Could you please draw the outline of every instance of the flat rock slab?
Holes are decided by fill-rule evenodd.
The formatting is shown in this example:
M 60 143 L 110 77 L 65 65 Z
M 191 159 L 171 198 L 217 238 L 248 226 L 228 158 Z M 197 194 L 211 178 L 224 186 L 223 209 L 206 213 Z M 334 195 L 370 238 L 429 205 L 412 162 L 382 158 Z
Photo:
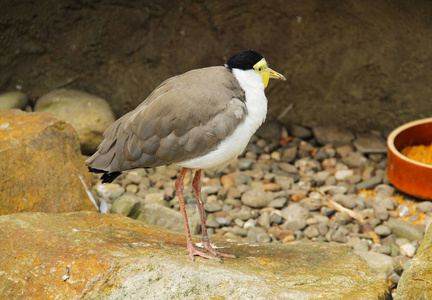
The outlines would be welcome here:
M 198 258 L 193 263 L 188 256 L 183 235 L 122 216 L 89 212 L 60 214 L 34 213 L 13 214 L 0 217 L 0 293 L 4 299 L 391 299 L 387 285 L 371 273 L 366 263 L 345 246 L 339 244 L 313 243 L 269 244 L 264 245 L 231 243 L 212 235 L 212 240 L 223 252 L 239 254 L 239 259 L 226 259 L 224 263 Z

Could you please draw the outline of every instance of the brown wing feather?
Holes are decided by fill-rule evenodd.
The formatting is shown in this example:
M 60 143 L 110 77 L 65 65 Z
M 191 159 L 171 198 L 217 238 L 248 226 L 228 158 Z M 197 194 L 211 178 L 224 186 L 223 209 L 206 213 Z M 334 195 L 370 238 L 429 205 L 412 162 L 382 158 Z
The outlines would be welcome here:
M 231 72 L 226 67 L 211 67 L 192 71 L 169 79 L 164 82 L 142 103 L 134 110 L 126 114 L 111 125 L 105 132 L 103 141 L 94 155 L 87 160 L 89 167 L 110 172 L 122 171 L 142 167 L 153 167 L 182 161 L 203 155 L 215 149 L 222 139 L 232 134 L 236 126 L 243 121 L 247 113 L 244 92 Z

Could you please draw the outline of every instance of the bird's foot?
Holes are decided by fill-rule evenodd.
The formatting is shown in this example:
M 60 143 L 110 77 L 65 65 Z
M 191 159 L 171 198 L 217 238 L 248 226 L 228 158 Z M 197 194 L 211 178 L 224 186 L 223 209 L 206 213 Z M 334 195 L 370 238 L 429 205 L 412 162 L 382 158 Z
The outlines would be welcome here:
M 208 259 L 217 260 L 221 262 L 223 262 L 222 261 L 221 257 L 217 256 L 214 256 L 208 253 L 203 252 L 198 250 L 192 245 L 188 245 L 189 255 L 193 262 L 194 260 L 195 262 L 195 256 L 199 256 Z
M 205 249 L 214 255 L 219 257 L 230 258 L 238 258 L 238 256 L 230 254 L 220 253 L 222 252 L 217 251 L 211 246 L 209 241 L 203 241 L 202 246 Z

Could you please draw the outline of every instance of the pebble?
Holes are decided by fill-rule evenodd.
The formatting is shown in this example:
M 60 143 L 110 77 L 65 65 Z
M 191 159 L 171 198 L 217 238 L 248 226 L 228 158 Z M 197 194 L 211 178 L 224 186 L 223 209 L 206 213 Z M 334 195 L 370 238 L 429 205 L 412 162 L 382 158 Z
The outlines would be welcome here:
M 346 170 L 338 170 L 335 174 L 335 179 L 339 181 L 343 181 L 347 179 L 349 177 L 354 175 L 354 171 L 350 169 Z
M 425 202 L 420 202 L 422 203 L 417 204 L 416 209 L 417 211 L 422 212 L 431 212 L 432 210 L 432 202 L 428 201 L 423 201 Z
M 222 210 L 222 206 L 216 201 L 212 201 L 204 203 L 204 210 L 208 212 L 217 212 Z
M 265 191 L 253 190 L 248 190 L 242 195 L 241 200 L 244 205 L 255 208 L 261 208 L 267 206 L 272 200 L 272 196 L 266 192 Z
M 304 229 L 304 235 L 310 239 L 314 237 L 318 237 L 320 234 L 317 227 L 313 225 L 311 225 Z
M 369 189 L 373 189 L 374 187 L 382 182 L 382 176 L 374 176 L 361 182 L 356 185 L 357 189 L 358 190 Z
M 387 226 L 388 226 L 395 235 L 399 238 L 405 238 L 409 240 L 409 241 L 422 240 L 424 235 L 422 230 L 419 227 L 408 222 L 400 219 L 390 219 L 383 224 Z
M 374 228 L 375 233 L 381 236 L 387 236 L 391 234 L 391 229 L 388 227 L 384 225 L 379 225 Z
M 407 243 L 400 246 L 400 250 L 401 254 L 405 255 L 410 258 L 411 258 L 415 255 L 416 251 L 416 247 L 409 243 Z
M 240 159 L 237 165 L 237 167 L 241 170 L 247 170 L 251 169 L 252 165 L 254 164 L 255 160 L 248 158 L 243 158 L 241 159 Z
M 125 191 L 125 189 L 120 185 L 116 183 L 108 183 L 104 184 L 101 184 L 96 186 L 96 188 L 97 192 L 100 197 L 105 198 L 109 200 L 113 200 L 121 196 Z
M 298 125 L 293 125 L 292 127 L 291 125 L 290 131 L 293 136 L 296 137 L 303 139 L 307 139 L 312 136 L 312 131 L 308 128 Z

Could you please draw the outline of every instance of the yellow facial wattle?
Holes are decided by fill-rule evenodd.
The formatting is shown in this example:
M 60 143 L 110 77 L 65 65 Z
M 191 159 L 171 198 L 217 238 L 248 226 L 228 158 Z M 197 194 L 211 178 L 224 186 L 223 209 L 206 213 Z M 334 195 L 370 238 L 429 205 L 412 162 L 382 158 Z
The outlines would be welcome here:
M 263 58 L 257 63 L 253 66 L 254 70 L 259 74 L 261 75 L 263 79 L 263 83 L 265 88 L 269 85 L 268 84 L 270 78 L 282 80 L 286 80 L 284 76 L 268 67 L 266 60 Z

